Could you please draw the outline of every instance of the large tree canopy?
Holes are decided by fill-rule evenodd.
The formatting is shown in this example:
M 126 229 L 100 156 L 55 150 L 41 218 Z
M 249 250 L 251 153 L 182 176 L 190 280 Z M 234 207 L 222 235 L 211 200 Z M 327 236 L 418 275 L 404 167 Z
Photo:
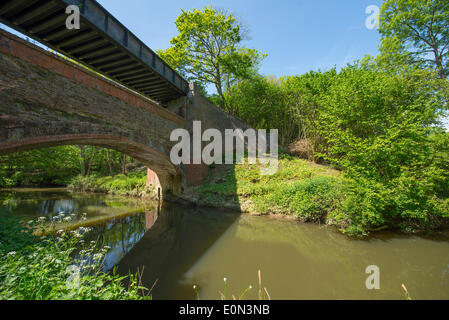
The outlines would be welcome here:
M 169 64 L 187 78 L 198 83 L 204 87 L 209 84 L 214 85 L 220 98 L 221 106 L 231 113 L 234 113 L 231 100 L 225 98 L 224 91 L 229 91 L 238 80 L 247 78 L 256 73 L 258 65 L 265 55 L 253 49 L 249 49 L 241 45 L 244 35 L 243 29 L 234 16 L 225 12 L 216 10 L 211 7 L 206 7 L 202 10 L 196 9 L 189 11 L 182 11 L 175 23 L 179 34 L 171 40 L 172 46 L 165 50 L 159 50 L 158 54 Z
M 382 36 L 381 52 L 391 60 L 424 67 L 429 67 L 436 70 L 441 78 L 446 78 L 449 74 L 449 1 L 445 0 L 385 0 L 382 6 L 380 20 L 381 22 L 379 30 Z

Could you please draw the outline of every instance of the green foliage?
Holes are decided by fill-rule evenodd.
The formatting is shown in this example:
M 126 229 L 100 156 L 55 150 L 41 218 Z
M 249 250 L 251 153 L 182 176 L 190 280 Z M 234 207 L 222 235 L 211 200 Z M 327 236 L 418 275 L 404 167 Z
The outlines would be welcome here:
M 441 78 L 446 78 L 449 73 L 449 48 L 448 44 L 449 32 L 449 2 L 445 0 L 385 0 L 382 5 L 380 21 L 380 31 L 382 38 L 381 51 L 386 60 L 390 60 L 390 66 L 394 68 L 398 65 L 408 64 L 423 67 L 429 67 L 436 70 Z
M 33 234 L 33 229 L 24 227 L 20 222 L 20 220 L 16 217 L 2 215 L 0 218 L 0 256 L 3 256 L 12 251 L 24 250 L 28 247 L 32 245 L 38 240 Z
M 295 182 L 290 185 L 284 185 L 273 192 L 267 195 L 263 202 L 259 202 L 257 207 L 276 212 L 277 211 L 289 212 L 295 215 L 302 221 L 306 222 L 325 223 L 327 218 L 328 214 L 334 211 L 342 194 L 342 186 L 341 179 L 327 176 L 316 176 Z
M 259 63 L 266 56 L 253 49 L 245 48 L 240 44 L 244 36 L 242 28 L 234 16 L 208 6 L 201 10 L 195 9 L 188 11 L 183 10 L 175 22 L 179 34 L 171 40 L 172 46 L 165 50 L 159 50 L 158 54 L 171 66 L 189 80 L 199 83 L 204 87 L 208 84 L 214 85 L 220 98 L 220 105 L 233 115 L 233 102 L 225 97 L 223 87 L 229 91 L 232 85 L 239 80 L 247 78 L 255 74 Z
M 340 72 L 334 83 L 320 98 L 320 110 L 318 128 L 320 136 L 324 138 L 326 150 L 326 157 L 348 171 L 357 171 L 378 178 L 384 178 L 389 179 L 396 175 L 401 166 L 411 166 L 424 159 L 427 155 L 430 129 L 432 125 L 438 125 L 438 119 L 442 114 L 441 108 L 444 107 L 444 98 L 440 93 L 440 82 L 432 79 L 432 75 L 425 72 L 417 71 L 407 75 L 393 75 L 377 70 L 375 64 L 364 64 L 347 67 Z
M 62 147 L 58 147 L 34 150 L 0 156 L 0 187 L 47 185 L 65 185 L 74 176 L 79 173 L 79 153 L 77 148 L 72 146 L 66 146 Z
M 0 299 L 18 300 L 135 300 L 150 299 L 145 288 L 139 286 L 137 277 L 133 275 L 126 277 L 120 277 L 114 269 L 111 273 L 102 273 L 102 260 L 107 248 L 95 248 L 95 244 L 85 244 L 83 240 L 86 229 L 69 232 L 61 232 L 57 235 L 45 238 L 32 237 L 29 227 L 23 227 L 16 221 L 2 217 L 0 225 L 5 223 L 9 226 L 15 224 L 14 228 L 1 229 L 1 236 L 0 253 L 3 257 L 0 261 Z M 21 246 L 16 246 L 14 251 L 8 251 L 12 248 L 10 239 L 18 240 Z M 129 277 L 129 284 L 126 288 L 122 282 Z
M 437 229 L 445 224 L 448 213 L 442 205 L 447 197 L 448 173 L 446 162 L 449 151 L 446 144 L 448 134 L 438 127 L 438 120 L 446 106 L 441 88 L 444 83 L 434 78 L 431 72 L 417 70 L 404 74 L 392 74 L 378 69 L 376 64 L 365 61 L 364 63 L 347 67 L 338 75 L 337 80 L 321 98 L 318 131 L 324 142 L 322 156 L 345 171 L 345 175 L 356 182 L 356 186 L 346 200 L 344 214 L 350 217 L 350 223 L 367 230 L 384 225 L 398 226 L 409 231 L 424 231 Z
M 39 149 L 0 156 L 0 188 L 18 187 L 49 186 L 66 186 L 76 176 L 80 174 L 84 176 L 93 174 L 101 176 L 108 176 L 120 173 L 126 174 L 129 170 L 133 170 L 142 165 L 140 163 L 117 151 L 91 146 L 62 146 L 49 148 Z
M 227 95 L 228 99 L 232 99 L 236 115 L 245 120 L 248 124 L 257 129 L 270 129 L 275 128 L 279 129 L 280 144 L 286 144 L 298 136 L 298 126 L 291 108 L 288 107 L 288 101 L 277 79 L 258 76 L 248 80 L 242 81 L 232 87 L 231 93 Z
M 118 195 L 139 196 L 148 191 L 146 185 L 146 170 L 142 170 L 138 171 L 132 172 L 127 175 L 119 174 L 119 175 L 103 177 L 94 175 L 84 176 L 79 175 L 72 180 L 69 186 L 69 189 L 77 191 L 90 192 L 109 193 Z
M 271 129 L 275 128 L 279 130 L 279 141 L 281 145 L 286 145 L 297 140 L 309 140 L 309 151 L 311 160 L 319 147 L 320 139 L 317 130 L 317 122 L 320 109 L 319 99 L 333 83 L 337 75 L 334 69 L 328 72 L 310 72 L 301 76 L 290 76 L 277 79 L 273 77 L 258 77 L 240 82 L 232 88 L 231 95 L 236 107 L 236 115 L 256 129 Z
M 449 150 L 448 145 L 449 134 L 441 126 L 440 119 L 447 111 L 447 81 L 436 77 L 434 72 L 415 68 L 403 69 L 399 72 L 390 72 L 381 61 L 369 57 L 337 72 L 333 70 L 326 72 L 311 72 L 302 76 L 288 77 L 274 82 L 262 77 L 253 82 L 242 82 L 233 88 L 239 107 L 239 117 L 256 127 L 281 128 L 281 141 L 287 143 L 295 139 L 306 140 L 312 159 L 320 159 L 334 165 L 344 172 L 344 182 L 335 184 L 315 181 L 313 174 L 306 183 L 302 180 L 296 185 L 291 185 L 285 190 L 290 175 L 291 179 L 302 179 L 307 171 L 299 170 L 300 176 L 281 168 L 277 174 L 260 185 L 248 183 L 257 179 L 250 169 L 240 176 L 236 166 L 237 192 L 253 201 L 261 212 L 272 211 L 297 214 L 302 220 L 321 221 L 326 217 L 329 224 L 334 224 L 349 234 L 365 234 L 372 230 L 386 227 L 399 228 L 406 232 L 428 232 L 444 228 L 448 225 Z M 215 191 L 224 192 L 223 185 Z M 287 126 L 288 118 L 294 126 Z M 271 183 L 279 178 L 278 185 Z M 332 202 L 333 196 L 340 200 Z

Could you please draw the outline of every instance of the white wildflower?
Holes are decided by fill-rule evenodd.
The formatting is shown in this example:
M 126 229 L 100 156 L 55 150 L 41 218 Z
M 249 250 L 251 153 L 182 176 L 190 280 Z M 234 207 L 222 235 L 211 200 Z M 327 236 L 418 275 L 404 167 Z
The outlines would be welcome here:
M 66 285 L 68 289 L 72 289 L 78 287 L 79 287 L 80 279 L 80 267 L 76 265 L 70 265 L 66 270 L 66 271 L 69 275 L 69 276 L 66 281 Z
M 93 258 L 95 259 L 93 260 L 99 260 L 103 258 L 103 255 L 100 253 L 96 253 L 98 254 L 94 254 Z

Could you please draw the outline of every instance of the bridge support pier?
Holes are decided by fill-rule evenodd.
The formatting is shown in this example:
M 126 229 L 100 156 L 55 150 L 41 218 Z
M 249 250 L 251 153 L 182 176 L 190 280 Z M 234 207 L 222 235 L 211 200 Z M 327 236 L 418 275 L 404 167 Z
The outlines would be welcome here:
M 159 174 L 152 170 L 147 167 L 147 174 L 146 183 L 147 187 L 153 188 L 154 196 L 157 199 L 163 200 L 165 192 L 169 192 L 175 195 L 181 195 L 183 188 L 183 179 L 182 175 L 176 175 L 160 173 Z

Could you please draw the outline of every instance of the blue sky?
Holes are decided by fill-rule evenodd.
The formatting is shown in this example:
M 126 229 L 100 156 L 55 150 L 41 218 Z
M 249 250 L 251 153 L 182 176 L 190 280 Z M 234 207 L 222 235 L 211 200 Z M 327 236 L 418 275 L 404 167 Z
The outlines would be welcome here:
M 166 48 L 170 46 L 169 40 L 177 34 L 174 22 L 182 9 L 202 8 L 207 5 L 228 10 L 239 18 L 249 27 L 251 39 L 243 44 L 268 54 L 261 67 L 261 74 L 279 76 L 305 73 L 311 70 L 327 70 L 334 66 L 341 67 L 367 54 L 376 55 L 378 51 L 379 35 L 376 30 L 368 30 L 364 24 L 368 16 L 364 11 L 369 4 L 381 6 L 382 0 L 279 0 L 275 1 L 255 0 L 217 0 L 213 1 L 197 0 L 167 0 L 163 1 L 145 0 L 99 0 L 99 2 L 153 50 Z

